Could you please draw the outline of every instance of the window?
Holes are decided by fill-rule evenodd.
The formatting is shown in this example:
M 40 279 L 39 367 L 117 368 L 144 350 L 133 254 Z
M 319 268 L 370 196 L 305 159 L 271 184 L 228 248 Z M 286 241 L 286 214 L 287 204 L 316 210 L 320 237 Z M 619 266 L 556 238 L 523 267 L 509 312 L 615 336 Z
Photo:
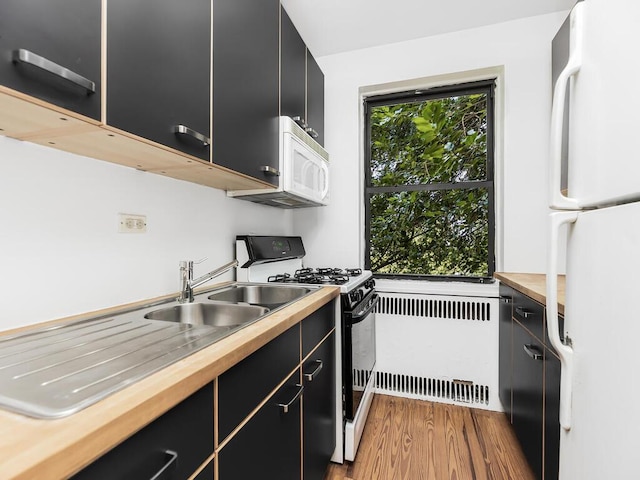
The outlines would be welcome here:
M 493 131 L 493 96 L 494 80 L 367 98 L 365 102 L 366 129 L 365 142 L 365 265 L 378 276 L 480 281 L 492 275 L 495 267 L 494 236 Z

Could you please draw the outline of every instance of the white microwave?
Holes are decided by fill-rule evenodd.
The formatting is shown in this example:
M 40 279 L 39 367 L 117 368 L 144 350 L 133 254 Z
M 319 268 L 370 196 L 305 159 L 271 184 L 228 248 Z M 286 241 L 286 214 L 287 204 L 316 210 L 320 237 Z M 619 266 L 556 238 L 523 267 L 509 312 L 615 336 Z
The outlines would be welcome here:
M 279 177 L 279 184 L 277 188 L 269 189 L 232 191 L 227 192 L 227 196 L 264 204 L 286 208 L 296 208 L 327 205 L 329 201 L 329 154 L 299 126 L 290 117 L 280 116 L 279 121 L 279 170 L 269 167 L 264 167 L 266 172 Z

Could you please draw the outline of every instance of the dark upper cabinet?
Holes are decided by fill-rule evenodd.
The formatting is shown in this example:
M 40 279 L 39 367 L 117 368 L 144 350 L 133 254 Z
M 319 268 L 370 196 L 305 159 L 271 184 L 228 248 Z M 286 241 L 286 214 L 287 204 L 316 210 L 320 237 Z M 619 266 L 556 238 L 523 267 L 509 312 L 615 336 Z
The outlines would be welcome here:
M 100 119 L 101 73 L 101 0 L 1 0 L 0 5 L 0 84 L 53 104 L 95 119 Z
M 309 126 L 314 129 L 317 134 L 316 140 L 320 145 L 324 145 L 324 74 L 309 51 L 307 51 L 307 122 Z
M 107 124 L 209 161 L 210 113 L 211 0 L 185 0 L 178 2 L 171 0 L 109 0 L 107 18 Z
M 281 83 L 280 110 L 281 114 L 292 118 L 299 117 L 306 121 L 306 45 L 285 10 L 281 7 Z
M 213 162 L 258 179 L 277 185 L 279 179 L 264 171 L 264 166 L 278 170 L 279 60 L 279 25 L 280 7 L 279 0 L 213 0 Z

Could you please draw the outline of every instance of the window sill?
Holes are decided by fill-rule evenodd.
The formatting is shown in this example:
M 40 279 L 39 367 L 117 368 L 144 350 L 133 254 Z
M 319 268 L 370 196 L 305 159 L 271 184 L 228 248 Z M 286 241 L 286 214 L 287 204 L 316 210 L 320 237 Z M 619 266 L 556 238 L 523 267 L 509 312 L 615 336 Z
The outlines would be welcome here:
M 410 280 L 376 279 L 376 290 L 381 292 L 394 293 L 409 293 L 439 295 L 463 296 L 476 297 L 495 298 L 499 297 L 499 283 L 497 282 L 486 284 L 463 282 L 437 282 L 422 280 Z

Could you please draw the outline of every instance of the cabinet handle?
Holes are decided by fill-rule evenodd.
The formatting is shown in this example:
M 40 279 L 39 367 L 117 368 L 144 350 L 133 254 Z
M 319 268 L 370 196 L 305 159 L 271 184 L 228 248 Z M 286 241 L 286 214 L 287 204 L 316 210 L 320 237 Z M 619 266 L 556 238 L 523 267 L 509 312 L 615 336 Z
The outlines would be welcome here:
M 317 366 L 316 368 L 313 372 L 309 373 L 303 375 L 307 381 L 313 381 L 314 377 L 323 369 L 323 361 L 319 359 L 314 362 L 318 365 Z
M 192 137 L 201 142 L 202 142 L 203 146 L 209 146 L 211 142 L 210 138 L 184 125 L 180 124 L 173 127 L 173 133 L 187 135 Z
M 307 127 L 306 129 L 305 127 L 305 132 L 311 136 L 313 139 L 318 138 L 319 134 L 311 127 Z
M 17 49 L 12 52 L 12 59 L 14 63 L 23 63 L 31 65 L 41 69 L 66 80 L 85 89 L 90 93 L 95 93 L 95 83 L 88 79 L 68 69 L 45 58 L 25 49 Z
M 306 123 L 305 119 L 300 116 L 296 116 L 292 117 L 292 119 L 294 122 L 304 130 L 305 130 L 305 132 L 308 127 L 307 123 Z
M 268 175 L 275 176 L 280 176 L 280 171 L 275 168 L 271 166 L 266 166 L 266 165 L 260 167 L 260 171 L 261 171 Z
M 537 360 L 543 360 L 543 355 L 540 351 L 539 347 L 538 347 L 534 345 L 526 345 L 526 344 L 522 346 L 524 350 L 532 359 Z
M 166 450 L 165 454 L 167 461 L 163 467 L 155 474 L 151 478 L 150 480 L 170 480 L 177 467 L 177 462 L 178 454 L 175 452 L 170 450 Z
M 522 307 L 516 307 L 515 312 L 524 319 L 528 319 L 534 316 L 534 312 L 532 312 Z
M 514 300 L 510 297 L 500 297 L 500 302 L 506 304 L 511 304 L 513 301 Z
M 298 391 L 292 399 L 287 403 L 278 403 L 278 407 L 281 407 L 283 412 L 285 414 L 289 412 L 289 408 L 299 399 L 303 392 L 304 388 L 304 386 L 296 383 L 296 387 L 300 387 Z

